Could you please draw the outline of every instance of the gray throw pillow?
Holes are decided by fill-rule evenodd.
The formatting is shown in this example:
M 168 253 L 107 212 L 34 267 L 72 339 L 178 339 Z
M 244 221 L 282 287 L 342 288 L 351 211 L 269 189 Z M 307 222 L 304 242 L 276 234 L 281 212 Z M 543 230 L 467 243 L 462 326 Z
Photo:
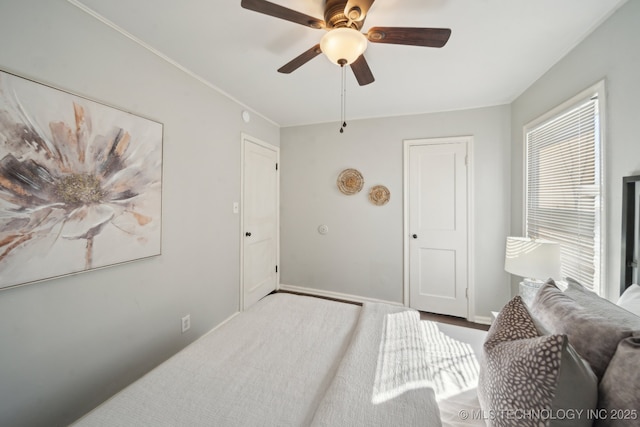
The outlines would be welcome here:
M 478 397 L 488 426 L 590 426 L 592 422 L 585 414 L 595 409 L 597 401 L 597 379 L 591 370 L 570 346 L 565 335 L 540 335 L 522 299 L 518 295 L 501 310 L 489 331 L 484 346 L 484 356 L 480 361 L 480 372 L 478 388 Z M 567 414 L 569 410 L 578 417 L 553 417 L 560 413 Z
M 610 319 L 594 312 L 593 308 L 586 308 L 558 289 L 551 278 L 537 293 L 532 306 L 532 313 L 550 333 L 567 335 L 570 343 L 582 358 L 588 362 L 598 378 L 602 378 L 607 367 L 616 350 L 619 342 L 632 334 L 631 328 Z
M 570 278 L 566 279 L 568 286 L 564 293 L 569 296 L 579 304 L 592 313 L 596 314 L 627 328 L 640 331 L 640 317 L 635 314 L 592 292 L 583 287 L 580 283 Z
M 640 394 L 638 390 L 640 383 L 640 337 L 634 336 L 621 341 L 599 386 L 599 409 L 597 413 L 603 415 L 595 422 L 595 426 L 640 426 Z

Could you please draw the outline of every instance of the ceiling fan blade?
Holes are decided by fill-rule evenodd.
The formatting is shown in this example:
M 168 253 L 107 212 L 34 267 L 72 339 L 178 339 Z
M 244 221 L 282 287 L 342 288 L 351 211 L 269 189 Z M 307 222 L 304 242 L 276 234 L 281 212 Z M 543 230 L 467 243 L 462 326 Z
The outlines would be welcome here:
M 363 21 L 366 17 L 368 11 L 375 0 L 348 0 L 345 9 L 344 13 L 346 17 L 355 22 L 359 21 Z
M 317 44 L 294 59 L 277 70 L 278 72 L 288 74 L 294 71 L 298 68 L 317 56 L 321 53 L 320 45 Z
M 351 68 L 360 86 L 363 86 L 371 83 L 376 81 L 363 54 L 358 59 L 351 64 Z
M 282 6 L 263 0 L 242 0 L 241 5 L 243 8 L 254 11 L 285 20 L 296 23 L 316 29 L 324 28 L 326 26 L 324 21 Z
M 447 42 L 451 34 L 451 29 L 435 28 L 420 28 L 398 27 L 374 27 L 369 30 L 367 34 L 368 40 L 374 43 L 382 43 L 434 47 L 439 48 L 444 46 Z

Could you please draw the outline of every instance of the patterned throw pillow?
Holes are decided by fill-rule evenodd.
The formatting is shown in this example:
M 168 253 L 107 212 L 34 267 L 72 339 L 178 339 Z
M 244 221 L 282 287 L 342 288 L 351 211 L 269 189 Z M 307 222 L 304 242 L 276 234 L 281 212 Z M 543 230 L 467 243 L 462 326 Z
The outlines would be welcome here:
M 478 395 L 488 426 L 590 426 L 592 421 L 586 416 L 587 411 L 595 409 L 597 400 L 597 380 L 594 374 L 570 346 L 565 335 L 540 335 L 522 299 L 518 295 L 504 307 L 490 328 L 485 342 L 478 387 Z M 571 417 L 560 417 L 559 413 L 576 415 Z
M 586 302 L 579 302 L 557 288 L 553 280 L 549 280 L 537 293 L 532 306 L 532 313 L 551 334 L 566 334 L 571 344 L 582 358 L 586 360 L 591 366 L 598 378 L 602 378 L 607 367 L 616 350 L 619 342 L 632 335 L 632 329 L 620 319 L 612 318 L 613 314 L 608 315 L 600 309 L 586 293 L 583 297 L 591 301 L 591 305 Z M 623 312 L 623 310 L 606 300 L 607 305 Z M 633 316 L 630 312 L 626 314 Z

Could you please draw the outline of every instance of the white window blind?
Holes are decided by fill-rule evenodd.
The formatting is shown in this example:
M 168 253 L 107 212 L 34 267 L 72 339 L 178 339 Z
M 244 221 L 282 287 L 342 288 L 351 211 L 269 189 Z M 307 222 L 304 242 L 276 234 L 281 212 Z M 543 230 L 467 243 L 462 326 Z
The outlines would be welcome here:
M 526 236 L 533 238 L 551 240 L 560 243 L 562 256 L 562 274 L 578 281 L 591 290 L 600 293 L 601 271 L 601 186 L 600 121 L 598 94 L 591 93 L 589 97 L 581 99 L 550 118 L 529 128 L 525 127 L 526 155 Z

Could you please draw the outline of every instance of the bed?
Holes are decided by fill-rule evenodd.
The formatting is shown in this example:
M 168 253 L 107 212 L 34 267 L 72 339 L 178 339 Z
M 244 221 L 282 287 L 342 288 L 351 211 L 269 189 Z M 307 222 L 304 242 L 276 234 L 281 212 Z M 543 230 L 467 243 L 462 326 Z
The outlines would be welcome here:
M 366 303 L 362 306 L 285 293 L 276 293 L 266 297 L 225 324 L 204 336 L 76 422 L 76 426 L 332 426 L 442 426 L 438 401 L 445 401 L 472 389 L 477 382 L 478 366 L 476 356 L 471 346 L 446 336 L 431 322 L 420 321 L 418 313 L 402 307 L 386 304 Z M 464 405 L 475 399 L 466 395 Z M 450 403 L 452 410 L 460 408 L 454 403 Z
M 629 286 L 617 305 L 592 293 L 570 278 L 564 292 L 550 279 L 537 294 L 530 309 L 517 295 L 501 310 L 488 331 L 475 336 L 475 345 L 458 331 L 431 322 L 421 321 L 417 311 L 394 305 L 367 303 L 361 306 L 311 297 L 281 293 L 270 295 L 195 342 L 76 422 L 76 426 L 423 426 L 467 427 L 472 426 L 637 426 L 640 422 L 640 370 L 640 286 Z

